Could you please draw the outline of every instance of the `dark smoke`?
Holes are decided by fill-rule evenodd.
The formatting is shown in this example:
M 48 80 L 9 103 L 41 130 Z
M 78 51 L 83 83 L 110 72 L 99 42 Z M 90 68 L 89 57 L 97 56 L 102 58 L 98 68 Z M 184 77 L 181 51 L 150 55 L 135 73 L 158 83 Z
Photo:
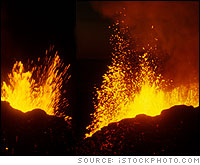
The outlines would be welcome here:
M 171 2 L 167 1 L 143 1 L 115 2 L 93 2 L 91 5 L 105 17 L 115 20 L 116 12 L 122 11 L 125 7 L 126 19 L 125 21 L 128 25 L 130 31 L 134 38 L 139 38 L 143 45 L 146 45 L 150 41 L 151 35 L 151 26 L 153 25 L 158 39 L 160 44 L 160 48 L 167 54 L 167 59 L 164 63 L 164 77 L 172 79 L 177 83 L 184 83 L 199 82 L 199 1 L 188 2 L 190 1 L 184 1 L 180 2 L 176 1 Z

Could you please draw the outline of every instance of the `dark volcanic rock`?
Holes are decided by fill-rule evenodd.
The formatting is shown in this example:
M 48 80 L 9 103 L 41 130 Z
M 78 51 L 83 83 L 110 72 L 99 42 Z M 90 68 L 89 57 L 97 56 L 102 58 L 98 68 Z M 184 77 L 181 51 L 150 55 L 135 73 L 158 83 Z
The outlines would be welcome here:
M 200 127 L 199 118 L 199 107 L 195 108 L 186 106 L 175 106 L 167 110 L 162 111 L 161 115 L 155 117 L 151 117 L 144 115 L 139 115 L 134 118 L 124 119 L 119 122 L 110 124 L 94 134 L 92 137 L 88 138 L 81 142 L 78 148 L 77 153 L 79 155 L 200 155 L 200 146 L 199 125 Z
M 42 110 L 36 109 L 26 113 L 22 113 L 21 111 L 14 109 L 6 102 L 1 102 L 1 109 L 2 145 L 1 150 L 3 155 L 200 155 L 200 143 L 199 128 L 200 124 L 199 117 L 199 107 L 195 108 L 186 106 L 175 106 L 167 110 L 162 111 L 161 115 L 155 117 L 151 117 L 144 115 L 139 115 L 134 118 L 120 120 L 120 122 L 112 123 L 97 132 L 91 137 L 76 143 L 74 137 L 70 122 L 66 122 L 63 118 L 48 115 Z
M 66 122 L 63 118 L 47 115 L 44 110 L 36 109 L 26 113 L 20 111 L 12 108 L 7 102 L 1 102 L 1 116 L 2 138 L 2 146 L 1 148 L 3 155 L 74 155 L 74 143 L 71 125 L 70 122 Z

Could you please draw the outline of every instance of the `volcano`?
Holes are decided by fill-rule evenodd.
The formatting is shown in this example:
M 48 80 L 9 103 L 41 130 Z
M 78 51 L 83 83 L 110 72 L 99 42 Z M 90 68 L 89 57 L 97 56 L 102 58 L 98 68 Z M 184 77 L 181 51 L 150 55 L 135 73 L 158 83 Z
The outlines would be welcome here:
M 12 108 L 8 102 L 1 101 L 1 113 L 2 135 L 2 154 L 5 155 L 74 155 L 74 150 L 72 145 L 74 144 L 73 139 L 73 134 L 70 120 L 65 122 L 64 118 L 51 115 L 47 115 L 46 112 L 40 109 L 35 109 L 31 111 L 24 113 L 16 109 Z
M 162 111 L 160 115 L 153 117 L 141 114 L 136 116 L 135 118 L 130 118 L 124 119 L 118 122 L 114 122 L 105 127 L 98 131 L 91 137 L 84 140 L 80 145 L 79 155 L 125 155 L 123 156 L 132 155 L 147 155 L 151 156 L 156 155 L 162 156 L 163 155 L 200 155 L 199 140 L 199 127 L 200 123 L 199 118 L 199 107 L 195 108 L 191 106 L 180 105 L 178 106 L 174 106 L 169 109 Z
M 199 106 L 199 80 L 190 79 L 188 83 L 177 83 L 174 79 L 170 79 L 164 76 L 164 61 L 168 59 L 170 56 L 164 52 L 158 49 L 160 44 L 154 26 L 149 27 L 149 31 L 152 35 L 152 37 L 147 45 L 143 44 L 140 45 L 136 39 L 130 34 L 129 26 L 126 22 L 126 17 L 125 8 L 124 11 L 120 12 L 113 24 L 107 28 L 111 29 L 111 34 L 109 41 L 112 47 L 112 56 L 110 64 L 107 67 L 107 71 L 102 76 L 102 81 L 101 85 L 95 87 L 94 106 L 95 112 L 91 114 L 93 122 L 85 128 L 90 132 L 85 134 L 86 138 L 91 136 L 96 132 L 111 123 L 120 121 L 127 118 L 133 118 L 140 114 L 144 114 L 148 116 L 155 116 L 160 115 L 162 110 L 167 109 L 176 105 L 183 105 L 197 107 Z M 162 57 L 166 56 L 165 60 Z

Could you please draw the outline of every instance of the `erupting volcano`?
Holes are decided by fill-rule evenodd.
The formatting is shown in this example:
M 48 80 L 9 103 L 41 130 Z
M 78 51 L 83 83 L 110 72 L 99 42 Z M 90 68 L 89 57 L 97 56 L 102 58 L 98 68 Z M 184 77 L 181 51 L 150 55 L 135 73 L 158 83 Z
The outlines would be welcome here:
M 63 81 L 67 82 L 71 76 L 67 72 L 70 65 L 64 67 L 64 64 L 60 58 L 57 51 L 53 57 L 48 55 L 53 52 L 53 47 L 50 47 L 49 51 L 46 50 L 46 54 L 45 58 L 38 58 L 38 65 L 33 65 L 33 61 L 29 62 L 27 70 L 21 61 L 16 61 L 10 74 L 8 74 L 8 82 L 4 81 L 3 82 L 1 90 L 1 101 L 5 101 L 9 102 L 12 107 L 21 111 L 24 112 L 30 111 L 34 109 L 40 109 L 44 110 L 47 114 L 52 115 L 58 115 L 57 112 L 60 107 L 64 108 L 68 105 L 67 103 L 67 99 L 62 97 L 62 89 Z
M 145 114 L 149 116 L 155 116 L 160 115 L 162 110 L 167 109 L 175 105 L 199 106 L 199 82 L 197 82 L 186 84 L 181 84 L 177 85 L 173 80 L 165 78 L 162 74 L 162 67 L 161 65 L 162 61 L 158 46 L 159 38 L 153 35 L 153 42 L 146 45 L 139 49 L 136 42 L 134 40 L 130 35 L 128 26 L 123 19 L 118 19 L 109 27 L 112 31 L 112 34 L 110 38 L 110 43 L 113 47 L 112 60 L 112 64 L 108 66 L 107 72 L 103 75 L 103 79 L 101 87 L 96 89 L 96 99 L 94 103 L 95 114 L 91 114 L 93 118 L 93 123 L 86 128 L 90 131 L 86 135 L 86 137 L 91 137 L 96 132 L 110 123 L 117 122 L 126 118 L 133 118 L 139 114 Z M 149 29 L 150 32 L 154 30 L 153 24 Z M 127 16 L 121 12 L 119 13 Z

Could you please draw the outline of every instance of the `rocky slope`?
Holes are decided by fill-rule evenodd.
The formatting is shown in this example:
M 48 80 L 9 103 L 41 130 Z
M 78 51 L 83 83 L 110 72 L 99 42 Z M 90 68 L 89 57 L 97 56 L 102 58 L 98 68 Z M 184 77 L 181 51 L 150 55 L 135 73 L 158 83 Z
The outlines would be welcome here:
M 91 138 L 88 138 L 81 143 L 78 152 L 79 155 L 200 155 L 200 139 L 199 132 L 200 128 L 199 107 L 195 108 L 186 106 L 175 106 L 167 110 L 162 111 L 161 115 L 155 117 L 151 117 L 144 115 L 139 115 L 134 118 L 126 119 L 119 121 L 121 122 L 112 123 L 105 127 L 100 131 L 96 132 Z
M 36 109 L 26 113 L 20 111 L 12 108 L 7 102 L 1 102 L 1 114 L 2 146 L 1 148 L 3 155 L 74 155 L 73 143 L 73 135 L 71 126 L 71 122 L 66 122 L 63 118 L 47 115 L 44 110 Z

